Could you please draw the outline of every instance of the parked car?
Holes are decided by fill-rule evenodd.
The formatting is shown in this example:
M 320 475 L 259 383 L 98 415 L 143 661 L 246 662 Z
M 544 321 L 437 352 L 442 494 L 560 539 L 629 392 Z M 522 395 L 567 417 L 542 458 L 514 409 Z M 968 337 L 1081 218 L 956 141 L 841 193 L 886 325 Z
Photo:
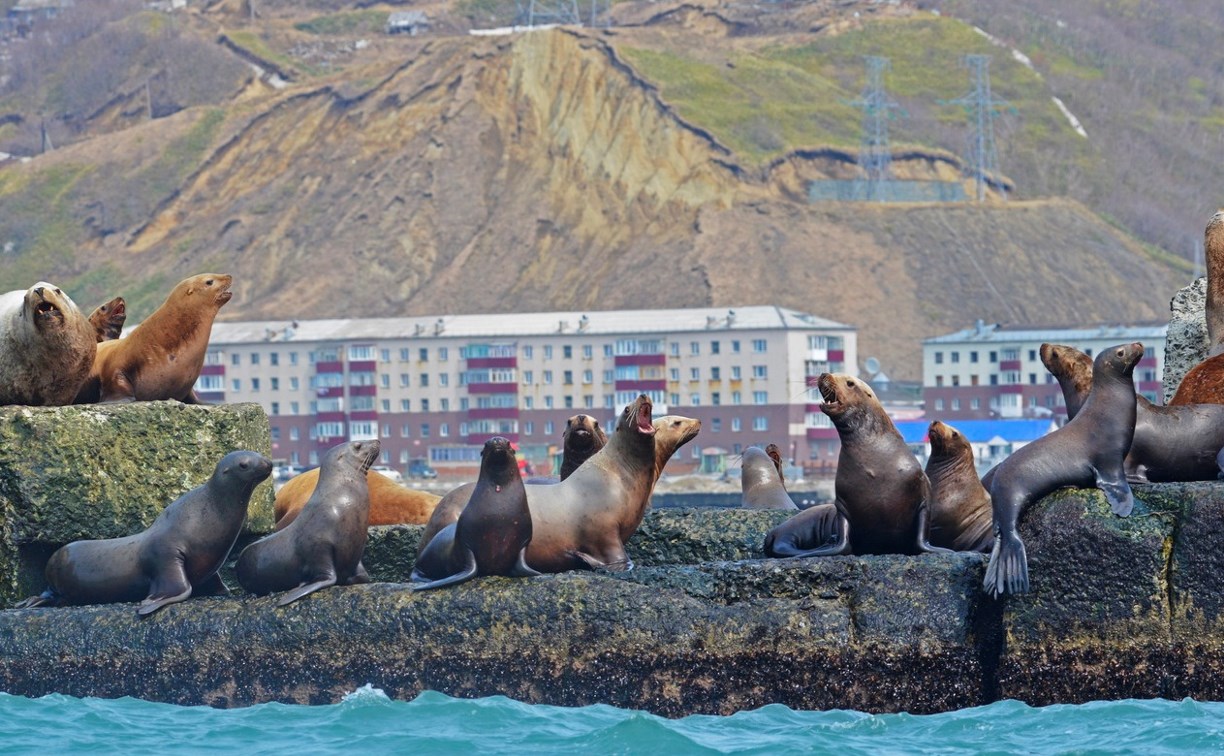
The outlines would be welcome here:
M 290 465 L 282 465 L 275 468 L 273 474 L 274 480 L 281 481 L 286 481 L 299 474 L 304 471 L 301 467 Z
M 413 478 L 428 479 L 437 478 L 437 471 L 429 465 L 426 459 L 423 458 L 411 460 L 408 466 L 407 471 L 409 478 Z
M 382 465 L 376 465 L 370 469 L 385 476 L 398 483 L 403 482 L 403 475 L 397 470 L 388 466 Z

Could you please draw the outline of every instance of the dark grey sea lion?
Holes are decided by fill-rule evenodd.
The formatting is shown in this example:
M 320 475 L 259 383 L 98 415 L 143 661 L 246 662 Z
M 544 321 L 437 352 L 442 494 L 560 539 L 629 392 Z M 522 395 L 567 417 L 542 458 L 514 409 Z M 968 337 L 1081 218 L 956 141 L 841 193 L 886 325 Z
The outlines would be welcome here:
M 744 451 L 741 463 L 741 473 L 742 507 L 749 509 L 766 509 L 797 510 L 798 508 L 787 493 L 783 483 L 777 463 L 763 450 L 758 447 L 750 446 Z

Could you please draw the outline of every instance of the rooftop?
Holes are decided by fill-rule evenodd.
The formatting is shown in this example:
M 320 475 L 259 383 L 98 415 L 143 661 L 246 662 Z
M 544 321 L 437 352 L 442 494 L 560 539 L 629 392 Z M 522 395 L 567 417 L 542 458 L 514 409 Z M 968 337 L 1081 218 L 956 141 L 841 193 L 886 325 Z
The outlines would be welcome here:
M 276 342 L 314 342 L 422 338 L 509 339 L 560 334 L 622 336 L 691 333 L 712 333 L 763 330 L 854 330 L 853 326 L 776 306 L 747 306 L 749 307 L 642 310 L 583 310 L 550 312 L 375 318 L 214 322 L 211 334 L 211 344 L 234 344 Z
M 991 342 L 996 343 L 1037 342 L 1061 343 L 1097 339 L 1116 339 L 1120 342 L 1135 340 L 1139 341 L 1156 339 L 1163 340 L 1167 332 L 1167 323 L 1153 323 L 1129 325 L 1119 324 L 1104 324 L 1089 326 L 1059 326 L 987 324 L 980 320 L 972 327 L 946 335 L 924 339 L 923 345 L 941 344 L 982 343 Z

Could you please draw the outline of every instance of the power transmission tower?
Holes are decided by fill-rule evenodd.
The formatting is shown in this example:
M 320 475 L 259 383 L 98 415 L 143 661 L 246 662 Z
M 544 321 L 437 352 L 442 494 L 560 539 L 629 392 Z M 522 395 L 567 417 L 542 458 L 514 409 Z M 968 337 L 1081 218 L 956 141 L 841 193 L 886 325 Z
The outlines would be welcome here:
M 887 183 L 891 178 L 891 148 L 889 142 L 888 123 L 894 111 L 900 110 L 900 106 L 888 97 L 884 84 L 884 75 L 891 67 L 889 58 L 877 56 L 865 56 L 868 82 L 858 100 L 850 101 L 850 105 L 863 111 L 862 127 L 863 131 L 860 143 L 858 162 L 864 173 L 865 191 L 863 195 L 867 200 L 887 201 Z
M 977 202 L 984 201 L 989 176 L 998 174 L 998 159 L 994 135 L 993 120 L 999 113 L 999 109 L 1009 105 L 1008 101 L 995 99 L 992 95 L 988 70 L 991 56 L 978 54 L 964 55 L 962 65 L 969 69 L 973 90 L 969 94 L 947 103 L 964 107 L 973 130 L 969 136 L 969 145 L 970 160 L 976 186 Z M 998 184 L 1000 193 L 1006 200 L 1006 191 L 1001 180 Z
M 531 27 L 539 25 L 555 24 L 568 25 L 581 25 L 582 21 L 578 6 L 578 0 L 516 0 L 517 15 L 516 25 Z

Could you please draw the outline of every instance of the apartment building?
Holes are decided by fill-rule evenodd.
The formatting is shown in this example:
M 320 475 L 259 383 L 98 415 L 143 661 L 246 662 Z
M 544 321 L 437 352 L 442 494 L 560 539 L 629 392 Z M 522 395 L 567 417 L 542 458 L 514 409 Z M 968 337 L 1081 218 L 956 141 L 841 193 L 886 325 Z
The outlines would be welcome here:
M 1144 356 L 1133 372 L 1137 391 L 1154 403 L 1161 403 L 1164 350 L 1167 324 L 1109 325 L 1090 327 L 1070 327 L 1000 326 L 979 320 L 973 327 L 947 335 L 926 339 L 923 343 L 923 394 L 927 418 L 952 421 L 968 419 L 1049 417 L 1065 420 L 1066 411 L 1060 387 L 1041 362 L 1039 351 L 1042 342 L 1074 346 L 1094 356 L 1101 350 L 1122 343 L 1141 342 L 1145 348 Z
M 558 454 L 566 418 L 578 413 L 593 415 L 610 432 L 621 409 L 643 392 L 652 398 L 656 417 L 670 413 L 698 417 L 704 426 L 699 437 L 677 455 L 673 470 L 715 470 L 748 445 L 774 442 L 788 450 L 798 464 L 836 461 L 836 433 L 818 410 L 819 394 L 812 386 L 819 372 L 856 372 L 856 333 L 854 327 L 773 305 L 729 308 L 602 311 L 216 323 L 197 390 L 207 402 L 258 402 L 270 416 L 274 456 L 288 464 L 312 466 L 327 448 L 344 440 L 380 438 L 383 448 L 382 463 L 402 468 L 415 459 L 426 459 L 441 472 L 475 469 L 483 441 L 496 434 L 511 438 L 538 471 L 548 473 Z

